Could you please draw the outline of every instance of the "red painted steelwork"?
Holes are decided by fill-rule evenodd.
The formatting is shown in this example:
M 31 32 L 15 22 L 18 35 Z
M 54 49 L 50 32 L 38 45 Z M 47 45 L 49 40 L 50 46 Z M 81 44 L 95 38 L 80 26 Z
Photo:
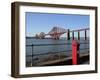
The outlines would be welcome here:
M 74 32 L 78 32 L 78 41 L 80 38 L 80 31 L 85 31 L 85 36 L 84 34 L 85 38 L 86 41 L 87 37 L 86 31 L 90 29 L 89 28 L 79 29 L 75 30 L 71 30 L 71 32 L 69 29 L 65 29 L 58 27 L 53 27 L 53 29 L 47 34 L 45 34 L 45 36 L 48 35 L 50 35 L 52 39 L 59 39 L 62 34 L 67 33 L 67 38 L 69 41 L 70 37 L 70 33 L 72 33 L 72 38 L 74 41 Z

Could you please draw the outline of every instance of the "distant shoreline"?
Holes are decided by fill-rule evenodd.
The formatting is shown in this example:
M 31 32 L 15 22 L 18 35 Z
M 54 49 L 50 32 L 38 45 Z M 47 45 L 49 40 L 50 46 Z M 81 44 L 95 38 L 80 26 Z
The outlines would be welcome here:
M 26 38 L 37 38 L 35 37 L 30 36 L 32 37 L 28 36 L 27 36 Z M 46 39 L 53 39 L 49 37 L 45 37 L 47 38 L 43 38 Z M 67 38 L 65 37 L 60 37 L 63 38 Z M 79 38 L 83 38 L 85 37 L 81 37 Z M 71 36 L 70 38 L 72 38 Z M 77 38 L 76 36 L 75 38 Z M 88 36 L 87 38 L 89 38 Z

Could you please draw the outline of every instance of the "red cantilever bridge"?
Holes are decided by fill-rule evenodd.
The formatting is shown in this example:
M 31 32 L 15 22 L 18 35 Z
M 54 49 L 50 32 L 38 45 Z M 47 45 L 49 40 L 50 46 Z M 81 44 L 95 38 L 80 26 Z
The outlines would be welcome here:
M 45 35 L 49 35 L 54 39 L 59 39 L 62 34 L 67 33 L 68 30 L 63 28 L 57 27 L 53 27 L 49 33 Z
M 60 27 L 53 27 L 50 32 L 49 32 L 46 34 L 42 32 L 40 33 L 39 37 L 41 38 L 45 38 L 45 36 L 50 35 L 52 39 L 59 39 L 62 34 L 67 33 L 66 37 L 67 35 L 67 39 L 70 39 L 70 33 L 72 33 L 72 39 L 74 39 L 74 32 L 77 32 L 78 36 L 77 36 L 79 40 L 80 38 L 80 31 L 84 31 L 84 37 L 86 41 L 87 37 L 87 30 L 89 30 L 89 28 L 79 29 L 70 31 L 69 29 L 65 29 Z

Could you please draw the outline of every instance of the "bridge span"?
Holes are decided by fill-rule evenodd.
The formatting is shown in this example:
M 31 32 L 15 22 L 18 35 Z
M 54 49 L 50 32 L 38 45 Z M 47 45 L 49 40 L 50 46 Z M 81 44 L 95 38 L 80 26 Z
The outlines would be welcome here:
M 84 29 L 76 29 L 76 30 L 65 29 L 60 27 L 54 27 L 46 34 L 42 32 L 40 33 L 39 38 L 44 39 L 46 36 L 50 35 L 52 39 L 56 39 L 57 40 L 57 39 L 60 39 L 61 35 L 62 35 L 66 33 L 66 36 L 69 41 L 71 37 L 71 34 L 72 34 L 72 38 L 73 40 L 75 39 L 75 35 L 74 34 L 75 34 L 75 32 L 77 32 L 77 38 L 78 38 L 78 40 L 80 39 L 80 33 L 82 31 L 84 32 L 84 38 L 86 40 L 87 39 L 87 31 L 89 31 L 89 28 L 84 28 Z M 70 33 L 72 33 L 70 34 Z

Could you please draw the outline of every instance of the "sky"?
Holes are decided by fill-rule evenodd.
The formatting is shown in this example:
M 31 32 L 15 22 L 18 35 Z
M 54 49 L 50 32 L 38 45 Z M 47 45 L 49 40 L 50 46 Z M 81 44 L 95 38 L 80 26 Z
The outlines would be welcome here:
M 77 14 L 79 15 L 73 14 L 55 14 L 51 13 L 53 14 L 49 13 L 39 13 L 27 12 L 25 13 L 25 17 L 26 25 L 25 23 L 26 27 L 26 36 L 36 36 L 34 35 L 41 33 L 39 32 L 43 32 L 47 34 L 51 29 L 55 26 L 61 27 L 65 29 L 75 30 L 76 29 L 89 28 L 90 20 L 89 21 L 90 17 L 89 15 L 81 15 Z

